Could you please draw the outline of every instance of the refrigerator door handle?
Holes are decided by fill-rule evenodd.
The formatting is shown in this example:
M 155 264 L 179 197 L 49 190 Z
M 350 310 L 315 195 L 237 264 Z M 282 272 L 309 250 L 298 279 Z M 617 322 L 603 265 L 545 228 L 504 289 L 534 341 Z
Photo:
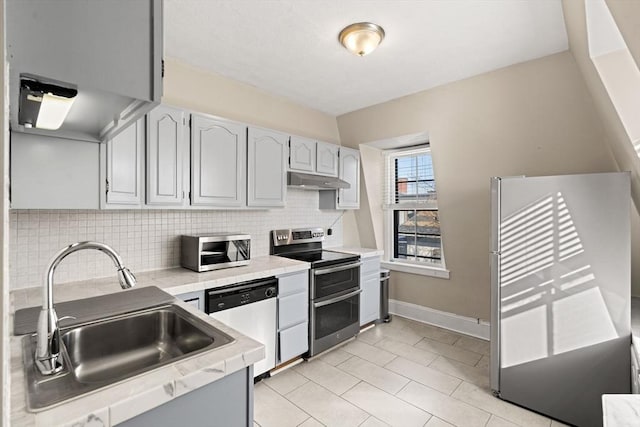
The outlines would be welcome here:
M 501 178 L 495 176 L 491 181 L 491 235 L 490 250 L 491 304 L 490 345 L 490 386 L 496 396 L 500 394 L 500 316 L 501 307 L 500 304 L 501 300 L 500 293 L 500 269 L 501 247 L 500 241 L 501 237 L 500 228 L 501 216 Z

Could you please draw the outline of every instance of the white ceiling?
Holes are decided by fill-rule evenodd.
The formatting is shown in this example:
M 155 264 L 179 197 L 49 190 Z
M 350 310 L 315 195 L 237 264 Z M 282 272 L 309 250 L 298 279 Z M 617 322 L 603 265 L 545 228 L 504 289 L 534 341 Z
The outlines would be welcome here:
M 245 83 L 335 116 L 499 68 L 566 50 L 568 43 L 560 0 L 206 0 L 165 0 L 165 55 Z M 365 57 L 358 57 L 343 49 L 337 39 L 339 31 L 348 24 L 369 20 L 385 28 L 386 38 L 377 50 Z

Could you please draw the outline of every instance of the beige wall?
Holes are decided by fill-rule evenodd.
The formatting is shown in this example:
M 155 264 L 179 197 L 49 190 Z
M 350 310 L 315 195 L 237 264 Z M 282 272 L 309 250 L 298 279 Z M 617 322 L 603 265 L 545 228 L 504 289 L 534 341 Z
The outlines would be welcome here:
M 600 120 L 571 53 L 564 52 L 398 99 L 338 117 L 338 125 L 342 145 L 356 147 L 360 144 L 420 132 L 429 132 L 438 191 L 445 256 L 451 275 L 448 280 L 394 272 L 391 281 L 391 297 L 396 299 L 466 316 L 490 319 L 489 236 L 489 180 L 490 176 L 537 175 L 613 171 L 618 170 L 607 145 L 602 143 Z M 365 191 L 380 191 L 364 185 Z M 363 210 L 357 216 L 367 213 Z
M 335 117 L 294 103 L 282 97 L 272 95 L 246 84 L 209 72 L 194 67 L 170 58 L 165 58 L 165 69 L 163 102 L 171 105 L 281 131 L 339 144 L 339 137 Z
M 640 205 L 640 161 L 637 155 L 604 85 L 601 80 L 589 54 L 584 1 L 563 0 L 563 9 L 571 53 L 585 82 L 603 126 L 603 138 L 611 149 L 620 170 L 631 171 L 631 178 L 632 194 L 636 209 L 632 214 L 632 295 L 640 295 L 640 236 L 638 232 L 640 221 L 638 217 L 637 209 Z M 640 2 L 621 0 L 607 0 L 607 3 L 631 53 L 638 64 L 640 57 L 640 29 L 637 24 L 640 20 Z

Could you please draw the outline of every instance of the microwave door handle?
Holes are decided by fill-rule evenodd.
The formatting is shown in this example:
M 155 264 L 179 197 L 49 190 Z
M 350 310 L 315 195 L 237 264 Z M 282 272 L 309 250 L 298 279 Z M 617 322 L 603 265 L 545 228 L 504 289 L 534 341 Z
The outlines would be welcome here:
M 320 275 L 328 274 L 332 273 L 346 270 L 354 268 L 359 267 L 361 266 L 361 262 L 356 262 L 358 263 L 353 263 L 346 265 L 339 266 L 330 268 L 323 268 L 315 269 L 313 274 L 317 276 Z
M 348 299 L 361 293 L 363 291 L 360 289 L 341 296 L 330 299 L 325 301 L 319 302 L 313 304 L 314 308 L 318 308 L 332 304 L 338 302 Z

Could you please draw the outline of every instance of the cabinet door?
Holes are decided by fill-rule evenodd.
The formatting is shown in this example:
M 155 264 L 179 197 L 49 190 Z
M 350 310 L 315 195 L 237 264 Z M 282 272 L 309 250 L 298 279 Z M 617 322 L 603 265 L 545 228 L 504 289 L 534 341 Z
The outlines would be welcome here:
M 141 183 L 144 152 L 144 119 L 140 119 L 115 137 L 107 141 L 104 145 L 104 161 L 106 176 L 104 177 L 105 193 L 104 208 L 128 206 L 128 207 L 141 206 L 143 202 L 142 191 L 143 187 Z
M 334 177 L 338 176 L 338 161 L 339 157 L 338 155 L 340 146 L 323 142 L 317 142 L 316 169 L 317 173 Z
M 361 326 L 365 324 L 376 320 L 379 318 L 380 304 L 380 283 L 379 274 L 377 275 L 371 275 L 361 283 L 362 291 L 360 301 L 360 324 Z
M 283 363 L 308 351 L 308 323 L 306 322 L 279 332 L 279 350 L 278 355 L 279 363 Z
M 245 205 L 246 178 L 246 126 L 214 119 L 192 114 L 191 132 L 191 204 L 201 206 L 241 207 Z
M 360 299 L 360 326 L 379 319 L 380 305 L 380 260 L 376 257 L 362 260 L 360 280 L 362 292 Z
M 147 119 L 147 187 L 146 202 L 150 205 L 182 205 L 184 199 L 183 176 L 183 165 L 184 143 L 186 123 L 185 112 L 181 110 L 165 106 L 159 106 L 148 114 Z
M 308 320 L 308 293 L 305 292 L 300 293 L 278 298 L 278 329 L 280 330 L 288 328 L 294 325 Z
M 288 136 L 271 130 L 248 127 L 248 190 L 247 205 L 257 207 L 281 207 L 285 206 L 286 188 L 286 164 L 288 149 Z
M 306 138 L 291 135 L 289 151 L 289 169 L 294 171 L 315 172 L 316 164 L 316 141 Z
M 342 209 L 359 209 L 360 161 L 359 151 L 343 147 L 340 147 L 339 170 L 339 177 L 351 184 L 351 188 L 338 190 L 337 208 Z

